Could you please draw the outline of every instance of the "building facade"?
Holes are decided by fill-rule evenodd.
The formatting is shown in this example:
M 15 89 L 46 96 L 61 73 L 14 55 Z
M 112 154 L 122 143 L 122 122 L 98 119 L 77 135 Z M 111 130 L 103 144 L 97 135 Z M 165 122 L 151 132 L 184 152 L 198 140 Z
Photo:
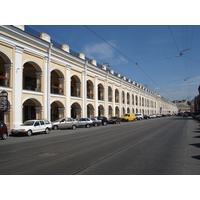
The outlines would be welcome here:
M 116 73 L 104 65 L 99 65 L 95 59 L 88 60 L 83 53 L 75 53 L 65 44 L 59 44 L 51 40 L 50 36 L 45 33 L 38 33 L 28 29 L 24 26 L 0 26 L 0 91 L 6 91 L 8 94 L 9 110 L 5 112 L 0 112 L 0 119 L 5 121 L 9 128 L 14 127 L 29 119 L 41 118 L 45 118 L 52 121 L 62 117 L 83 117 L 104 116 L 108 117 L 113 116 L 120 116 L 126 113 L 141 113 L 146 114 L 161 113 L 165 114 L 170 113 L 177 113 L 177 106 L 170 101 L 120 74 Z

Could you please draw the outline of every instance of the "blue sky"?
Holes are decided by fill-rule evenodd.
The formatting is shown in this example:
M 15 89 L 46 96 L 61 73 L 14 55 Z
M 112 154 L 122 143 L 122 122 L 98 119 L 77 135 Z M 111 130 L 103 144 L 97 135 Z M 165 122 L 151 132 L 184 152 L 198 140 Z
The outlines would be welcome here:
M 197 89 L 200 84 L 200 39 L 198 35 L 200 34 L 200 26 L 186 25 L 101 25 L 90 25 L 86 26 L 82 25 L 31 25 L 30 28 L 40 32 L 45 32 L 49 34 L 53 40 L 59 43 L 64 43 L 69 45 L 71 49 L 77 52 L 83 52 L 89 58 L 96 59 L 99 64 L 110 63 L 110 68 L 132 80 L 143 85 L 154 92 L 159 94 L 170 100 L 180 100 L 185 99 L 192 100 L 198 93 Z M 179 56 L 182 50 L 183 55 Z

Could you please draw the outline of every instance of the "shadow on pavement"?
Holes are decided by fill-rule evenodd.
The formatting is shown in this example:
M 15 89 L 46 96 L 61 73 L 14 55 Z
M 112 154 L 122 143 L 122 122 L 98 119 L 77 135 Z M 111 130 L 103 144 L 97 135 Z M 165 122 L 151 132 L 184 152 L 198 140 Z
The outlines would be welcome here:
M 194 138 L 200 138 L 200 136 L 194 136 Z
M 196 159 L 200 160 L 200 155 L 196 155 L 198 156 L 192 156 L 190 157 Z
M 193 146 L 194 146 L 198 148 L 200 148 L 200 143 L 195 143 L 193 144 L 189 144 Z

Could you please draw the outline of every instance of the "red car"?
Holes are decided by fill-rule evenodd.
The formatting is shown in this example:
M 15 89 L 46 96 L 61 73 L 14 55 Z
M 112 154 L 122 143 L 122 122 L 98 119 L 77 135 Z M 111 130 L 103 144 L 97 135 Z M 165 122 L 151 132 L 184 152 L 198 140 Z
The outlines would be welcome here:
M 0 121 L 0 138 L 3 138 L 1 139 L 6 140 L 8 137 L 8 132 L 6 124 L 2 121 Z

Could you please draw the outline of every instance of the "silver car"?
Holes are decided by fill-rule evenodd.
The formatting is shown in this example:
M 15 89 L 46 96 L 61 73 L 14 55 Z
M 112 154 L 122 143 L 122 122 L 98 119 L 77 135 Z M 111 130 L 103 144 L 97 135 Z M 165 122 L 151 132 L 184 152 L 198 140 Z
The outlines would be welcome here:
M 53 122 L 52 123 L 52 128 L 55 130 L 65 128 L 70 128 L 74 130 L 77 128 L 77 121 L 74 120 L 74 119 L 67 117 L 68 118 L 63 118 L 55 121 Z
M 77 124 L 78 122 L 78 127 L 83 127 L 83 126 L 87 128 L 91 128 L 89 127 L 93 126 L 93 121 L 91 119 L 87 118 L 76 118 Z
M 102 124 L 102 120 L 97 119 L 96 117 L 91 117 L 93 118 L 89 118 L 93 121 L 93 126 L 98 126 Z

